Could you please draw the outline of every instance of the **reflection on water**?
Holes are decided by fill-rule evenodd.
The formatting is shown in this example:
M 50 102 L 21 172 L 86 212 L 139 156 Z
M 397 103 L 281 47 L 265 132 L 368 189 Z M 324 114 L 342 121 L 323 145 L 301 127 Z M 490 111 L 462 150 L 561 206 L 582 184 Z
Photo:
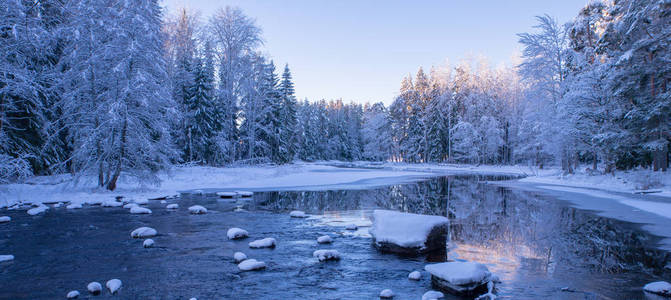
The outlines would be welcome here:
M 156 201 L 150 202 L 151 215 L 132 215 L 122 208 L 89 208 L 73 211 L 55 207 L 41 216 L 30 217 L 23 211 L 3 211 L 12 218 L 12 222 L 0 225 L 0 254 L 15 254 L 14 262 L 0 264 L 0 299 L 59 299 L 72 289 L 83 291 L 88 282 L 120 278 L 124 285 L 118 296 L 102 295 L 95 299 L 187 299 L 191 297 L 208 299 L 374 299 L 382 289 L 392 288 L 399 299 L 417 299 L 430 288 L 430 278 L 425 274 L 419 282 L 407 280 L 409 271 L 422 269 L 426 262 L 440 259 L 477 261 L 485 264 L 503 280 L 497 289 L 500 296 L 509 299 L 648 299 L 640 289 L 645 283 L 670 278 L 669 253 L 654 249 L 656 238 L 642 232 L 634 225 L 596 216 L 592 213 L 572 208 L 562 202 L 530 193 L 489 185 L 484 181 L 504 178 L 480 176 L 458 176 L 365 190 L 256 192 L 253 199 L 220 199 L 214 196 L 185 194 L 178 202 L 181 209 L 172 212 Z M 442 257 L 422 257 L 410 258 L 378 253 L 372 246 L 369 234 L 371 211 L 377 208 L 446 216 L 450 219 L 448 250 Z M 240 272 L 232 261 L 232 253 L 243 250 L 249 257 L 267 262 L 267 270 L 258 272 Z M 158 230 L 155 248 L 143 249 L 141 240 L 129 239 L 129 231 L 140 226 L 151 226 Z M 339 262 L 319 263 L 312 256 L 312 251 L 324 248 L 338 250 L 344 258 Z M 275 237 L 279 243 L 275 249 L 248 249 L 248 241 L 264 237 Z M 242 227 L 250 232 L 250 240 L 228 241 L 225 233 L 229 227 Z M 207 215 L 190 215 L 185 208 L 195 204 L 203 205 L 209 210 Z M 287 213 L 296 208 L 314 215 L 307 219 L 290 219 Z M 332 245 L 317 245 L 316 237 L 330 234 L 335 239 Z M 346 230 L 348 224 L 357 224 L 358 230 Z

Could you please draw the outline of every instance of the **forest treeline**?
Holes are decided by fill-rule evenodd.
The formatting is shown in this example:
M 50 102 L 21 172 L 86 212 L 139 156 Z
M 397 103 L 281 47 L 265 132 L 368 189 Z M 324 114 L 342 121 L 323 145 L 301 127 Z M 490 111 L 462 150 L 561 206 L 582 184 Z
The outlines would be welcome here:
M 58 173 L 95 174 L 100 187 L 114 189 L 121 173 L 148 182 L 157 181 L 156 172 L 180 163 L 220 166 L 233 164 L 286 163 L 296 160 L 386 160 L 412 162 L 436 162 L 546 165 L 559 164 L 569 173 L 581 163 L 592 163 L 592 170 L 610 171 L 641 166 L 666 170 L 669 155 L 670 79 L 671 3 L 667 0 L 639 0 L 591 1 L 569 24 L 561 25 L 550 16 L 539 16 L 535 28 L 518 36 L 523 49 L 522 58 L 512 66 L 492 68 L 483 60 L 466 60 L 454 66 L 438 66 L 402 79 L 398 95 L 388 107 L 381 103 L 361 105 L 340 100 L 300 101 L 296 98 L 290 65 L 277 65 L 260 51 L 263 45 L 262 30 L 238 8 L 224 7 L 205 20 L 195 12 L 182 9 L 174 15 L 164 15 L 157 1 L 91 0 L 48 0 L 40 1 L 8 0 L 0 3 L 0 182 L 10 182 L 30 176 Z

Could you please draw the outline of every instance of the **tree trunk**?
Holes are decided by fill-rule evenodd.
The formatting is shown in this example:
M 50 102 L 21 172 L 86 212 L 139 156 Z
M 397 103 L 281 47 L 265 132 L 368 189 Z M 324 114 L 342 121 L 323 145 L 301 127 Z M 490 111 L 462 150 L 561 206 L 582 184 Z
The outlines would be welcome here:
M 111 191 L 115 190 L 117 181 L 119 177 L 121 172 L 123 159 L 125 155 L 126 142 L 127 134 L 127 122 L 128 124 L 127 117 L 125 118 L 121 134 L 121 141 L 119 153 L 119 157 L 117 165 L 115 170 L 108 184 L 107 189 Z

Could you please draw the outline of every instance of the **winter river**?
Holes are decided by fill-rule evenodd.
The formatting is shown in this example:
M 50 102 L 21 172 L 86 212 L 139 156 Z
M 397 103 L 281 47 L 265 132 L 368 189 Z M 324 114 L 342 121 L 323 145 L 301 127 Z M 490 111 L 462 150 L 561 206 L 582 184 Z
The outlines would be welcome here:
M 589 211 L 573 208 L 568 203 L 550 196 L 486 183 L 500 178 L 477 176 L 455 176 L 369 189 L 312 191 L 255 191 L 253 199 L 220 199 L 213 195 L 183 194 L 181 199 L 167 201 L 181 206 L 176 212 L 165 209 L 166 203 L 152 201 L 146 206 L 154 212 L 149 215 L 131 215 L 127 209 L 84 206 L 77 210 L 53 208 L 38 216 L 30 216 L 23 210 L 2 211 L 13 220 L 0 226 L 0 248 L 3 254 L 14 254 L 14 261 L 0 263 L 0 299 L 63 299 L 69 290 L 79 290 L 87 299 L 86 284 L 94 280 L 103 283 L 112 278 L 120 278 L 124 285 L 115 296 L 106 291 L 93 299 L 273 299 L 376 299 L 382 289 L 392 289 L 398 299 L 418 299 L 431 288 L 430 276 L 422 269 L 428 261 L 464 260 L 481 262 L 501 278 L 495 292 L 503 299 L 656 299 L 640 290 L 645 283 L 671 278 L 669 253 L 655 248 L 659 239 L 641 230 L 638 225 L 599 216 Z M 447 216 L 450 220 L 447 253 L 412 258 L 378 253 L 372 246 L 368 232 L 372 210 L 378 208 Z M 263 271 L 240 272 L 232 257 L 237 250 L 266 263 L 268 267 Z M 141 239 L 131 239 L 130 232 L 141 225 L 158 229 L 154 248 L 143 248 Z M 343 257 L 339 262 L 321 262 L 311 256 L 316 249 L 337 249 Z M 270 236 L 278 240 L 276 249 L 249 249 L 248 242 Z M 238 241 L 228 240 L 226 232 L 231 226 L 249 230 L 250 238 Z M 204 215 L 190 215 L 186 208 L 196 203 L 210 210 Z M 303 210 L 313 216 L 305 219 L 289 218 L 289 210 Z M 331 245 L 318 245 L 315 239 L 322 235 L 329 235 L 334 239 Z M 408 281 L 408 272 L 422 270 L 421 280 Z M 358 230 L 346 230 L 348 224 L 358 224 Z

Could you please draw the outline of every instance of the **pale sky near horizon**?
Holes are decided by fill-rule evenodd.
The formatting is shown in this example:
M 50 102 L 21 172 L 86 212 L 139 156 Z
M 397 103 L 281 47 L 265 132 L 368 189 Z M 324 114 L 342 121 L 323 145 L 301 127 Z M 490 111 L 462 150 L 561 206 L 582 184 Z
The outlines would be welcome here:
M 398 93 L 401 79 L 408 74 L 414 74 L 421 65 L 427 72 L 431 66 L 444 66 L 448 60 L 453 65 L 467 56 L 486 56 L 492 65 L 510 64 L 513 57 L 519 55 L 520 48 L 516 34 L 531 31 L 537 15 L 548 14 L 554 17 L 562 24 L 573 19 L 588 0 L 526 0 L 498 1 L 426 0 L 412 1 L 390 0 L 349 0 L 337 1 L 315 0 L 161 0 L 170 15 L 182 6 L 200 11 L 203 22 L 218 8 L 229 5 L 241 8 L 263 31 L 264 45 L 262 51 L 272 58 L 280 71 L 288 62 L 295 82 L 297 97 L 302 100 L 307 97 L 310 101 L 341 98 L 346 102 L 383 102 L 388 105 Z

